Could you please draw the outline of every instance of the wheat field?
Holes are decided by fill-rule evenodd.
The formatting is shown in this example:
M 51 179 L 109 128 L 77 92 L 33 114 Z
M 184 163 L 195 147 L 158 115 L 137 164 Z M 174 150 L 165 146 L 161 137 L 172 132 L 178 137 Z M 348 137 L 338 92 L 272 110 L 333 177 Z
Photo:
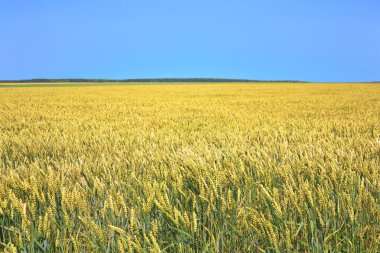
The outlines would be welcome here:
M 380 252 L 380 84 L 270 84 L 195 84 L 113 85 L 90 87 L 0 87 L 0 251 L 13 252 Z

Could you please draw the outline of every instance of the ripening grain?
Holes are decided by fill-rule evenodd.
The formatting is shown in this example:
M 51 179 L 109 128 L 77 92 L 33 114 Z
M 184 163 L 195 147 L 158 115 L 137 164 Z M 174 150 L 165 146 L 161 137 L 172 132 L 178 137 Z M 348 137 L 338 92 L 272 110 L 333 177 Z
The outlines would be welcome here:
M 37 252 L 299 252 L 380 252 L 380 85 L 355 84 L 234 84 L 186 85 L 171 85 L 27 88 L 0 88 L 0 250 Z

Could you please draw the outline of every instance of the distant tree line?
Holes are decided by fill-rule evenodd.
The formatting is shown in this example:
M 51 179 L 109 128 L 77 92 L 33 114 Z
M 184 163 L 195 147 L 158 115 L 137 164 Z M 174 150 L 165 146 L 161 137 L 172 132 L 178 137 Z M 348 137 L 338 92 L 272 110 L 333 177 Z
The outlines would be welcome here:
M 73 78 L 68 79 L 36 79 L 14 80 L 0 80 L 0 83 L 33 83 L 68 82 L 217 82 L 275 82 L 286 82 L 295 83 L 304 82 L 306 81 L 290 80 L 259 80 L 239 79 L 217 78 L 150 78 L 128 79 L 91 79 Z

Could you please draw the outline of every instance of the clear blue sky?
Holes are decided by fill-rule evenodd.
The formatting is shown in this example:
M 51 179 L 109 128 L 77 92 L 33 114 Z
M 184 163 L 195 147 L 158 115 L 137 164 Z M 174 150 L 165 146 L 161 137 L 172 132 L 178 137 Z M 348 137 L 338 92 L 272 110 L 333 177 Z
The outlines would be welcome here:
M 199 77 L 241 78 L 260 79 L 292 79 L 316 81 L 367 81 L 380 80 L 380 0 L 261 0 L 110 0 L 106 1 L 88 0 L 0 0 L 0 79 L 55 78 L 120 78 Z

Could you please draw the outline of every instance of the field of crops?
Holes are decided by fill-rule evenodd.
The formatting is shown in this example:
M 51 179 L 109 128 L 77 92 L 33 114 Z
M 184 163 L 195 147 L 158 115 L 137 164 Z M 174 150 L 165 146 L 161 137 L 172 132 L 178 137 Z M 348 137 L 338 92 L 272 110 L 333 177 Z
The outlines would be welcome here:
M 167 84 L 163 85 L 134 85 L 83 87 L 40 87 L 0 88 L 0 249 L 9 252 L 253 252 L 380 252 L 380 85 L 369 84 Z

